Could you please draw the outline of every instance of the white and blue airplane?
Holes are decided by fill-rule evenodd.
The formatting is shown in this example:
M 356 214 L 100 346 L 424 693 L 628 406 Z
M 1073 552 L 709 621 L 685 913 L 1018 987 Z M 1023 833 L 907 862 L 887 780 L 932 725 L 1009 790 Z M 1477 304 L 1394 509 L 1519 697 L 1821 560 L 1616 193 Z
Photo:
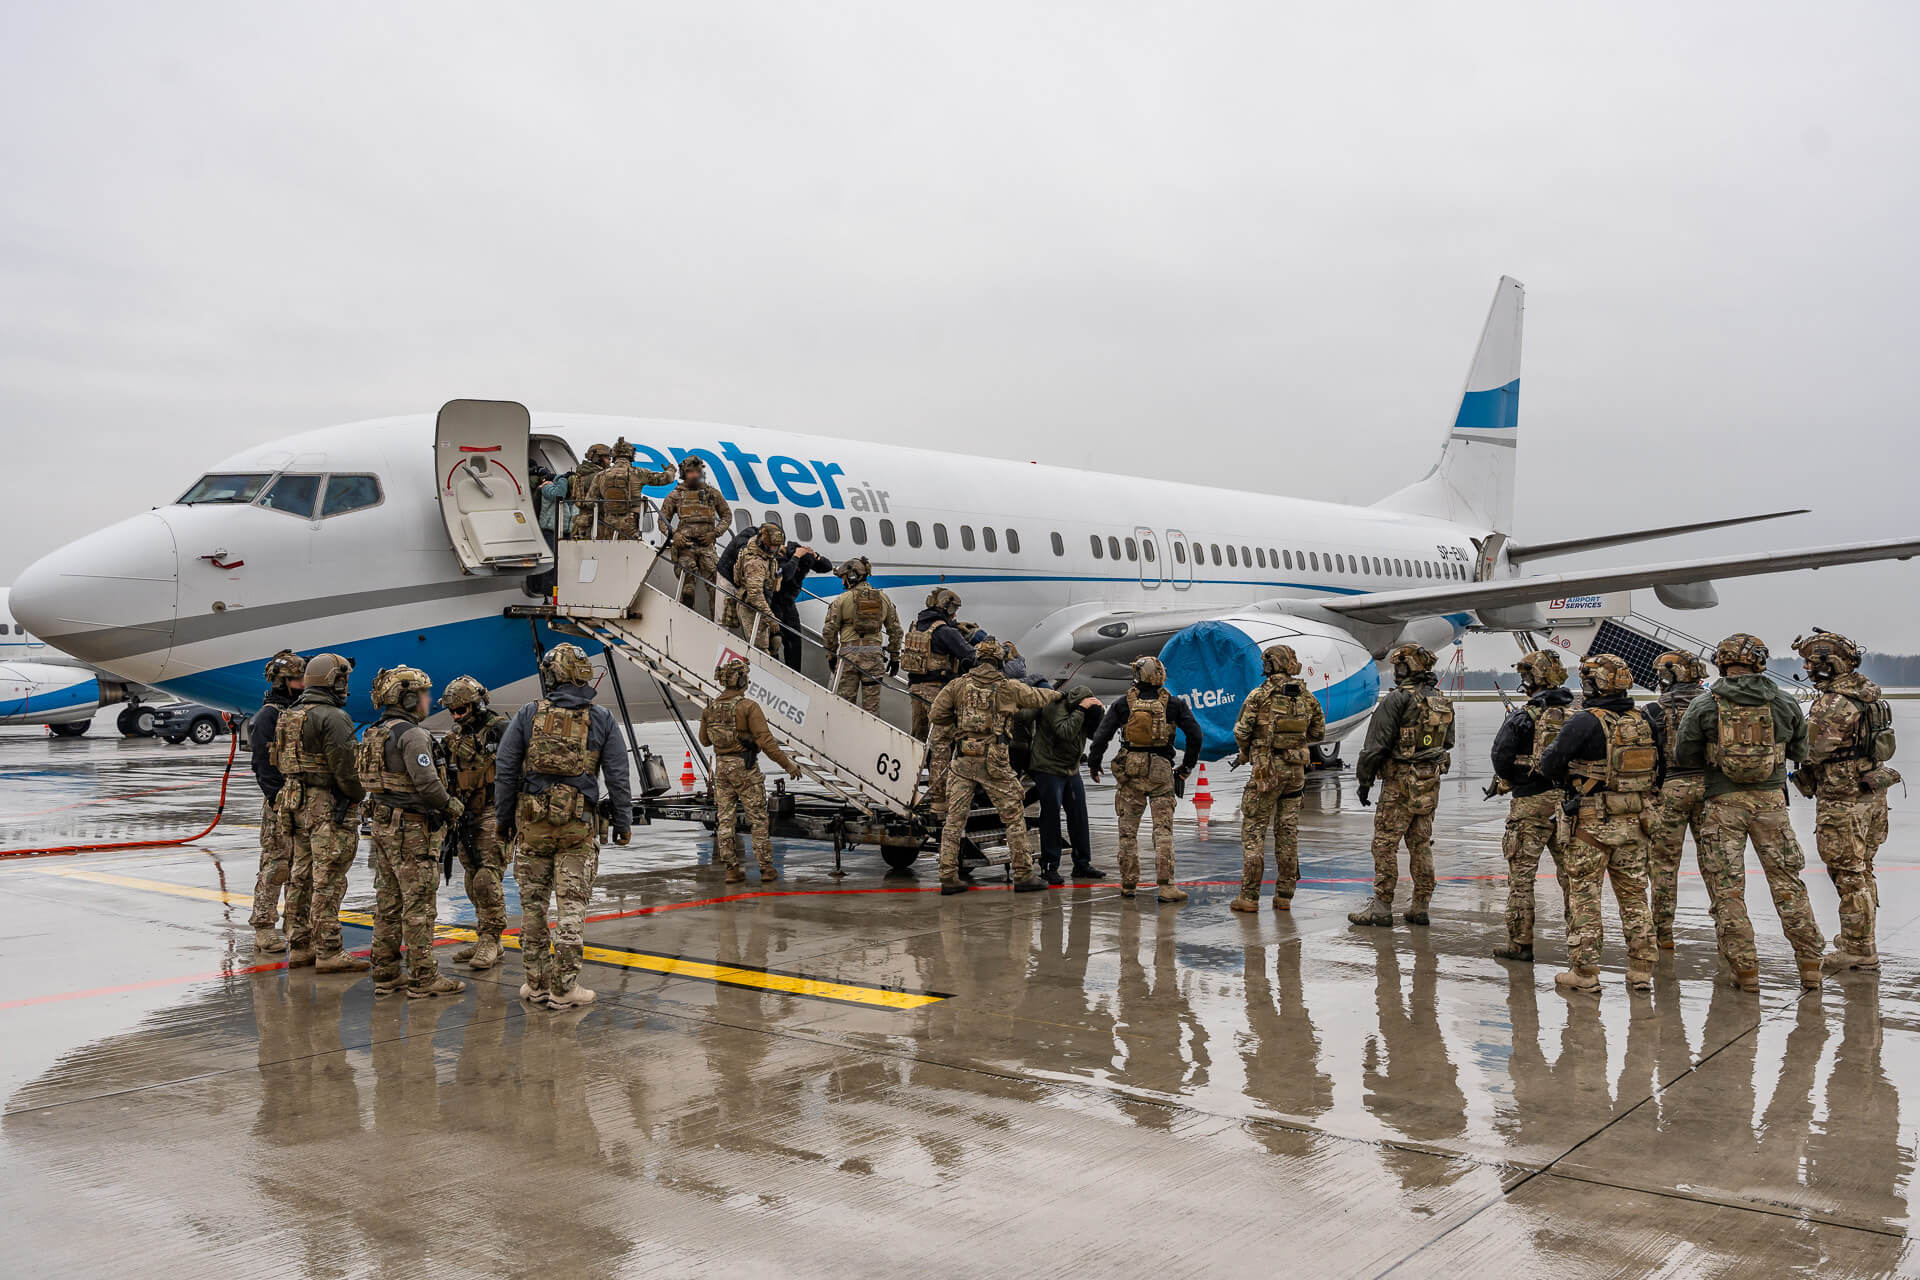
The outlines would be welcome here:
M 1547 558 L 1771 518 L 1780 512 L 1532 545 L 1512 539 L 1524 288 L 1502 278 L 1438 460 L 1426 477 L 1368 506 L 1348 506 L 1245 491 L 741 427 L 523 410 L 509 402 L 452 401 L 440 411 L 313 430 L 250 448 L 217 464 L 174 501 L 83 538 L 32 565 L 15 584 L 13 606 L 35 635 L 120 678 L 235 711 L 258 704 L 262 662 L 280 647 L 347 654 L 362 671 L 408 662 L 443 682 L 464 672 L 485 682 L 503 709 L 537 696 L 536 651 L 556 639 L 544 624 L 506 616 L 505 607 L 528 603 L 526 575 L 552 563 L 536 527 L 529 456 L 564 474 L 590 444 L 626 437 L 646 467 L 700 455 L 740 521 L 769 519 L 836 560 L 861 553 L 910 621 L 932 584 L 948 584 L 964 598 L 964 616 L 1018 646 L 1035 672 L 1085 679 L 1105 693 L 1123 686 L 1131 657 L 1157 651 L 1203 723 L 1208 757 L 1227 754 L 1240 699 L 1260 681 L 1260 649 L 1281 640 L 1296 648 L 1337 743 L 1368 717 L 1380 692 L 1375 660 L 1404 639 L 1441 647 L 1469 627 L 1526 632 L 1546 625 L 1545 601 L 1651 587 L 1669 607 L 1711 607 L 1714 579 L 1913 556 L 1920 538 L 1550 574 L 1530 571 Z M 361 720 L 372 716 L 365 679 L 355 684 L 350 710 Z M 807 600 L 802 621 L 816 628 L 825 605 Z
M 104 680 L 74 658 L 30 633 L 12 614 L 8 590 L 0 589 L 0 725 L 44 725 L 59 736 L 78 736 L 86 731 L 100 706 L 120 700 L 126 691 L 115 681 Z M 146 710 L 147 728 L 150 733 L 152 712 Z

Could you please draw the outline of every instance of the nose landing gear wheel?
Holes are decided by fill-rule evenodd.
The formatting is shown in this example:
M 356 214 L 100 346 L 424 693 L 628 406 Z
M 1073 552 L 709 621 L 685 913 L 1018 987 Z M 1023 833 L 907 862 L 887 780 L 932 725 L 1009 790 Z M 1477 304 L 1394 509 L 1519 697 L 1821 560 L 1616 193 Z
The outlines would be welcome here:
M 155 722 L 153 710 L 142 706 L 130 706 L 123 709 L 116 718 L 116 727 L 124 737 L 152 737 L 155 733 Z

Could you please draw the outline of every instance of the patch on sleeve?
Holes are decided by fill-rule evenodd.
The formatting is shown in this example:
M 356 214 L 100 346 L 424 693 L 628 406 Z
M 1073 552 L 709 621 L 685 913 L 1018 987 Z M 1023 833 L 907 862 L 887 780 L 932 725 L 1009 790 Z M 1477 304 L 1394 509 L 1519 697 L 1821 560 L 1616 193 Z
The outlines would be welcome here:
M 422 752 L 416 758 L 417 762 L 420 766 L 430 768 L 432 764 L 431 758 L 428 753 Z

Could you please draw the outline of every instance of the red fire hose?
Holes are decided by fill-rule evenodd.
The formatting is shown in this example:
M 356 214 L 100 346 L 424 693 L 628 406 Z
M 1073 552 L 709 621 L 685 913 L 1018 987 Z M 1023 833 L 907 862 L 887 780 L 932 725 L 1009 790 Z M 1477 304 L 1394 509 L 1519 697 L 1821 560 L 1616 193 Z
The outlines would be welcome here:
M 223 773 L 218 804 L 211 821 L 201 830 L 192 835 L 178 838 L 45 847 L 30 847 L 0 850 L 0 858 L 63 855 L 73 855 L 81 852 L 125 850 L 185 845 L 203 838 L 215 829 L 222 817 L 232 769 L 236 757 L 239 736 L 237 732 L 231 733 L 229 757 Z

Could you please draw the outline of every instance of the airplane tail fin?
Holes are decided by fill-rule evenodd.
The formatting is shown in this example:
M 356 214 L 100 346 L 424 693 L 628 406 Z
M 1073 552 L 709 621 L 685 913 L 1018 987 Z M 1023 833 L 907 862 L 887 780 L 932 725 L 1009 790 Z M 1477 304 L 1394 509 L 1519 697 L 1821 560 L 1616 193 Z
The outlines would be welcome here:
M 1512 531 L 1524 288 L 1519 280 L 1501 277 L 1471 365 L 1462 399 L 1438 462 L 1425 478 L 1378 501 L 1376 507 L 1481 526 L 1504 534 Z

